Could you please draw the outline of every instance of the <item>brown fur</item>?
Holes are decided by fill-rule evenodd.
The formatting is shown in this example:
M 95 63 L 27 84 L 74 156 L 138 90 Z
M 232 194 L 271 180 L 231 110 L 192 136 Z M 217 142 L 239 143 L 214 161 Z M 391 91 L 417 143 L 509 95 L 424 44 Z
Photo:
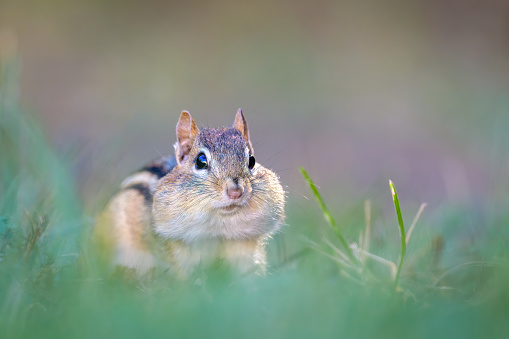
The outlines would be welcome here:
M 104 213 L 99 217 L 95 235 L 108 250 L 108 255 L 114 264 L 136 269 L 141 274 L 158 265 L 168 267 L 182 277 L 187 277 L 198 265 L 210 263 L 217 259 L 224 259 L 240 272 L 256 271 L 263 272 L 266 266 L 265 243 L 268 237 L 284 223 L 284 192 L 275 173 L 256 163 L 252 169 L 248 168 L 249 158 L 253 153 L 246 121 L 240 109 L 231 128 L 207 129 L 199 130 L 188 112 L 183 111 L 176 128 L 177 140 L 175 147 L 176 163 L 170 158 L 163 158 L 126 179 L 119 192 L 110 202 Z M 195 161 L 200 154 L 205 154 L 207 161 L 207 168 L 199 169 Z M 228 187 L 242 193 L 240 199 L 226 194 Z

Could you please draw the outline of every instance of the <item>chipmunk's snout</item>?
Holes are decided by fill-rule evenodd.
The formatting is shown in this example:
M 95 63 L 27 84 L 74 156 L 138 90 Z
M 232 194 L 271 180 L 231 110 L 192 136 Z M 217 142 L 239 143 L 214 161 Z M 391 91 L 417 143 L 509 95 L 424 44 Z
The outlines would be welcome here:
M 225 192 L 228 198 L 234 200 L 241 198 L 245 191 L 243 186 L 239 182 L 239 178 L 229 179 L 226 185 Z

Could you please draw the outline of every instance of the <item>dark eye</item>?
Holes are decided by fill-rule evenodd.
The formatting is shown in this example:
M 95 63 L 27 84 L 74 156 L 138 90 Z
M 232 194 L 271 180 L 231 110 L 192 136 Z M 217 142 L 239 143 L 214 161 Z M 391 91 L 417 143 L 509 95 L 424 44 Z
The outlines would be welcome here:
M 195 163 L 196 169 L 200 170 L 201 169 L 206 169 L 208 166 L 208 161 L 206 156 L 204 153 L 200 153 L 197 157 Z
M 253 169 L 253 168 L 255 165 L 256 161 L 254 157 L 254 156 L 251 155 L 249 158 L 249 163 L 248 165 L 249 169 Z

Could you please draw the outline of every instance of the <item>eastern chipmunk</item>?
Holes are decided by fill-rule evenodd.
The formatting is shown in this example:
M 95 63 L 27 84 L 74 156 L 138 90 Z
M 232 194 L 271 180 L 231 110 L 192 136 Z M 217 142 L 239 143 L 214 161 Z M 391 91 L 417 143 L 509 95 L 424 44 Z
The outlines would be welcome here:
M 188 112 L 182 111 L 176 127 L 175 157 L 164 157 L 146 166 L 123 181 L 119 192 L 112 198 L 104 212 L 99 216 L 95 231 L 95 238 L 102 243 L 113 264 L 135 269 L 138 274 L 143 274 L 156 266 L 167 267 L 181 277 L 187 277 L 198 265 L 210 263 L 218 259 L 226 261 L 241 273 L 253 271 L 264 273 L 266 265 L 265 241 L 284 223 L 285 194 L 276 174 L 260 165 L 255 160 L 247 124 L 243 114 L 239 108 L 232 128 L 204 128 L 200 130 Z

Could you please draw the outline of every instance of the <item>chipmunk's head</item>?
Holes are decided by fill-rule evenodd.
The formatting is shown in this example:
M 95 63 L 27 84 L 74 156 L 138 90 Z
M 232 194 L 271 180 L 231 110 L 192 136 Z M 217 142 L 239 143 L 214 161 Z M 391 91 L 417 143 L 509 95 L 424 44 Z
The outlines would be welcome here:
M 232 127 L 215 129 L 211 128 L 199 129 L 190 114 L 186 111 L 182 112 L 177 127 L 177 141 L 175 145 L 175 153 L 177 164 L 173 171 L 160 181 L 154 197 L 154 217 L 156 231 L 164 237 L 189 241 L 196 238 L 212 237 L 243 239 L 270 233 L 283 219 L 284 193 L 275 174 L 256 163 L 247 124 L 242 112 L 239 108 Z
M 214 201 L 210 201 L 210 207 L 216 208 L 218 213 L 229 214 L 248 202 L 252 188 L 249 180 L 256 164 L 246 122 L 241 110 L 238 110 L 233 127 L 229 128 L 199 130 L 188 112 L 184 111 L 181 115 L 177 127 L 177 141 L 175 145 L 177 164 L 181 171 L 189 176 L 189 188 L 201 189 L 203 194 L 214 194 Z

